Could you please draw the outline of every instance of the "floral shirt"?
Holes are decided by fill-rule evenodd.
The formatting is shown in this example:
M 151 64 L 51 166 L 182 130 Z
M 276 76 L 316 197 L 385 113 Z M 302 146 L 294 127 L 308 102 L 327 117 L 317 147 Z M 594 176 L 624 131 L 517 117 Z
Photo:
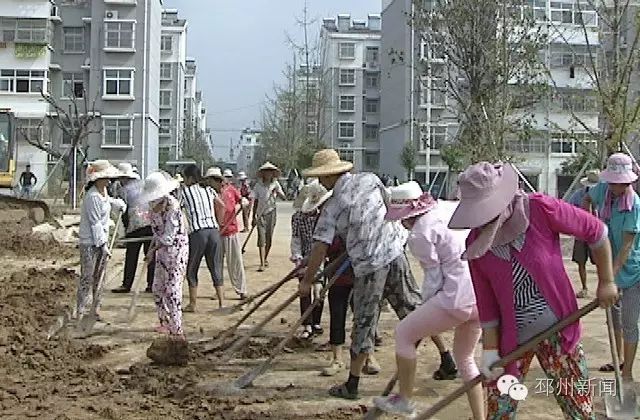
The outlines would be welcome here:
M 333 197 L 326 202 L 323 208 L 314 232 L 314 239 L 328 245 L 332 244 L 335 236 L 339 236 L 345 243 L 356 277 L 364 276 L 372 273 L 389 264 L 403 253 L 407 235 L 406 230 L 397 222 L 386 222 L 384 218 L 386 214 L 386 191 L 379 178 L 372 173 L 348 174 L 341 175 L 333 189 Z
M 314 228 L 317 218 L 316 214 L 306 214 L 300 211 L 296 211 L 292 216 L 291 221 L 292 236 L 291 241 L 291 257 L 294 259 L 302 259 L 308 256 L 312 250 Z
M 168 196 L 169 203 L 165 212 L 161 213 L 149 212 L 154 241 L 159 245 L 170 247 L 174 246 L 182 239 L 186 238 L 187 230 L 186 221 L 182 212 L 179 201 L 172 196 Z

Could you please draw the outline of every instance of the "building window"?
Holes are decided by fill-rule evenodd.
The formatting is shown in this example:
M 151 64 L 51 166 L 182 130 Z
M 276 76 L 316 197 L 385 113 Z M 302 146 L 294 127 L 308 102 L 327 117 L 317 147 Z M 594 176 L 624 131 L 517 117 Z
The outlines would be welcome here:
M 365 102 L 365 112 L 368 113 L 378 113 L 379 111 L 379 100 L 375 99 L 367 99 Z
M 591 51 L 589 46 L 584 46 L 574 45 L 570 46 L 564 45 L 553 45 L 550 54 L 550 65 L 552 68 L 565 67 L 570 67 L 574 66 L 579 67 L 591 67 L 592 59 Z M 593 53 L 593 62 L 596 62 L 596 55 L 594 50 Z
M 342 112 L 354 112 L 355 110 L 355 96 L 351 95 L 341 95 L 339 98 L 339 111 Z
M 164 52 L 171 52 L 172 50 L 172 36 L 168 35 L 165 35 L 161 36 L 161 51 Z
M 355 43 L 347 42 L 341 42 L 343 43 L 339 43 L 339 58 L 342 59 L 354 59 L 355 57 Z
M 318 122 L 316 121 L 309 121 L 307 124 L 307 134 L 317 134 L 318 132 Z
M 366 141 L 377 141 L 378 139 L 379 127 L 376 125 L 365 125 L 364 130 L 364 137 Z
M 163 80 L 171 80 L 172 78 L 172 63 L 161 63 L 160 68 L 160 78 Z
M 365 155 L 365 164 L 366 168 L 370 169 L 374 169 L 378 168 L 379 164 L 379 153 L 377 152 L 366 152 Z
M 438 150 L 447 143 L 447 125 L 432 125 L 430 128 L 430 146 L 434 149 Z
M 445 60 L 445 52 L 443 46 L 439 43 L 433 40 L 424 39 L 421 41 L 420 54 L 422 60 L 434 60 L 441 61 Z
M 539 137 L 531 137 L 527 138 L 519 139 L 514 139 L 507 141 L 506 146 L 508 151 L 516 153 L 547 153 L 548 149 L 548 144 L 545 138 Z
M 22 140 L 28 139 L 31 141 L 42 141 L 43 137 L 44 127 L 43 120 L 38 118 L 19 118 L 16 122 L 17 133 L 17 137 Z
M 113 69 L 108 70 L 104 70 L 104 95 L 109 96 L 119 96 L 133 98 L 133 85 L 134 71 L 130 69 L 125 70 Z
M 16 23 L 15 42 L 28 43 L 47 43 L 47 19 L 17 19 Z
M 339 72 L 339 85 L 342 86 L 355 86 L 355 69 L 340 69 Z
M 110 118 L 106 119 L 103 119 L 103 144 L 110 146 L 132 146 L 132 136 L 133 124 L 131 119 L 127 118 Z
M 126 49 L 134 49 L 135 27 L 135 22 L 127 21 L 105 21 L 105 48 Z
M 369 63 L 374 64 L 378 62 L 379 60 L 379 48 L 377 47 L 367 47 L 366 50 L 366 62 Z
M 367 74 L 366 76 L 365 83 L 365 87 L 368 89 L 377 89 L 379 86 L 379 78 L 378 74 Z
M 159 134 L 162 135 L 169 135 L 171 132 L 171 119 L 168 119 L 163 118 L 159 119 Z
M 354 163 L 354 152 L 355 151 L 351 150 L 340 149 L 339 151 L 338 149 L 339 156 L 341 160 L 350 162 Z
M 17 93 L 39 93 L 45 90 L 46 71 L 42 70 L 8 70 L 4 69 L 0 71 L 0 92 Z
M 63 29 L 64 53 L 84 53 L 85 49 L 85 35 L 83 27 L 64 27 Z
M 338 131 L 338 137 L 340 138 L 344 138 L 351 139 L 355 137 L 355 123 L 353 122 L 339 122 Z
M 69 98 L 74 97 L 79 98 L 83 98 L 84 94 L 84 77 L 83 73 L 63 73 L 63 89 L 62 96 Z
M 598 105 L 597 98 L 593 95 L 577 92 L 569 93 L 557 97 L 556 102 L 560 104 L 562 109 L 567 112 L 584 113 L 593 113 L 598 112 Z
M 580 153 L 585 148 L 596 148 L 596 143 L 588 133 L 577 133 L 555 132 L 551 132 L 551 153 L 570 154 Z
M 597 13 L 594 6 L 591 2 L 581 2 L 578 6 L 577 2 L 555 1 L 551 1 L 550 5 L 551 15 L 551 21 L 558 24 L 567 24 L 584 25 L 588 27 L 592 27 L 597 26 Z
M 446 106 L 446 92 L 445 83 L 444 79 L 440 78 L 432 78 L 430 83 L 431 97 L 431 106 L 442 107 Z
M 171 93 L 173 93 L 169 90 L 161 90 L 160 93 L 160 107 L 163 108 L 171 108 Z
M 68 146 L 72 145 L 72 139 L 71 135 L 66 132 L 63 132 L 62 136 L 61 143 L 63 146 Z

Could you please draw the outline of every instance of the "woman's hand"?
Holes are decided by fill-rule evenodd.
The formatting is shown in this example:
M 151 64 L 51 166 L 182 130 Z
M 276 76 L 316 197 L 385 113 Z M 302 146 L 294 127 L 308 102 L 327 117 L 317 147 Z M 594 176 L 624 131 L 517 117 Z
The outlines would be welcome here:
M 607 308 L 611 306 L 616 303 L 619 297 L 617 286 L 612 282 L 599 282 L 596 293 L 597 298 L 601 308 Z

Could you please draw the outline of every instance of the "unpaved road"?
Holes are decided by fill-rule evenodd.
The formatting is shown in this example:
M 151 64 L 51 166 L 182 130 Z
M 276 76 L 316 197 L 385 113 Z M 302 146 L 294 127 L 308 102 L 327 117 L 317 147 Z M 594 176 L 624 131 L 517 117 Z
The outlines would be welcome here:
M 92 336 L 85 339 L 70 338 L 65 332 L 52 341 L 46 341 L 46 331 L 64 306 L 71 303 L 75 289 L 76 272 L 59 268 L 78 259 L 76 252 L 47 242 L 29 240 L 24 226 L 3 225 L 0 236 L 0 253 L 3 257 L 2 284 L 0 291 L 0 419 L 42 418 L 47 419 L 336 419 L 359 418 L 363 409 L 384 387 L 394 369 L 393 327 L 397 322 L 394 313 L 383 313 L 381 323 L 384 343 L 375 354 L 384 368 L 380 376 L 361 378 L 361 399 L 355 402 L 335 400 L 326 394 L 328 387 L 346 378 L 346 371 L 334 378 L 321 377 L 318 372 L 328 362 L 329 354 L 300 348 L 280 356 L 275 366 L 255 381 L 253 387 L 236 393 L 230 386 L 231 382 L 260 361 L 299 316 L 297 301 L 269 324 L 262 337 L 254 340 L 226 365 L 219 364 L 216 354 L 202 355 L 195 346 L 189 365 L 181 369 L 152 366 L 144 354 L 155 334 L 152 327 L 157 323 L 152 297 L 146 293 L 140 296 L 137 319 L 130 325 L 124 321 L 131 296 L 105 293 L 103 315 L 110 325 L 98 324 Z M 282 278 L 291 268 L 288 258 L 291 204 L 280 204 L 271 268 L 265 273 L 257 273 L 257 252 L 253 238 L 245 256 L 250 291 L 258 291 Z M 217 305 L 208 273 L 203 267 L 200 278 L 199 313 L 184 315 L 188 338 L 193 341 L 210 337 L 233 323 L 243 314 L 223 315 L 214 311 Z M 426 343 L 420 351 L 416 397 L 419 407 L 427 407 L 460 385 L 460 381 L 439 382 L 431 379 L 431 372 L 437 367 L 439 357 L 432 344 Z M 599 310 L 585 317 L 583 325 L 585 347 L 597 395 L 599 379 L 613 376 L 597 372 L 597 367 L 609 360 L 604 312 Z M 562 418 L 553 397 L 538 391 L 544 375 L 535 362 L 525 383 L 529 388 L 529 397 L 520 404 L 519 419 L 549 419 Z M 296 289 L 295 279 L 271 298 L 245 325 L 245 329 L 258 322 Z M 466 400 L 461 398 L 438 415 L 440 419 L 469 419 Z M 108 275 L 108 290 L 121 283 L 123 250 L 116 250 Z M 232 290 L 226 290 L 227 305 L 238 303 Z M 604 412 L 602 397 L 596 396 L 599 417 Z M 328 331 L 328 306 L 322 323 Z M 577 279 L 573 264 L 567 261 L 571 275 Z M 326 334 L 314 342 L 320 344 L 328 339 Z M 595 289 L 595 275 L 591 269 L 591 284 Z M 414 275 L 422 275 L 416 265 Z M 444 337 L 451 344 L 451 334 Z

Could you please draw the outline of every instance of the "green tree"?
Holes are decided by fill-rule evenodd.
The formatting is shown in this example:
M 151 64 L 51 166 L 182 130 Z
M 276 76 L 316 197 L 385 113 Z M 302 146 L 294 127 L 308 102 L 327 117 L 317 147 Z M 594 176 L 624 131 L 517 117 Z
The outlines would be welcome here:
M 403 167 L 407 173 L 407 179 L 412 180 L 413 176 L 418 160 L 418 151 L 414 144 L 410 142 L 406 142 L 402 150 L 400 157 L 400 162 Z
M 185 159 L 191 159 L 195 161 L 199 167 L 204 167 L 206 169 L 215 165 L 216 161 L 213 156 L 210 146 L 208 145 L 203 132 L 195 127 L 189 127 L 183 131 L 183 138 L 182 157 Z

